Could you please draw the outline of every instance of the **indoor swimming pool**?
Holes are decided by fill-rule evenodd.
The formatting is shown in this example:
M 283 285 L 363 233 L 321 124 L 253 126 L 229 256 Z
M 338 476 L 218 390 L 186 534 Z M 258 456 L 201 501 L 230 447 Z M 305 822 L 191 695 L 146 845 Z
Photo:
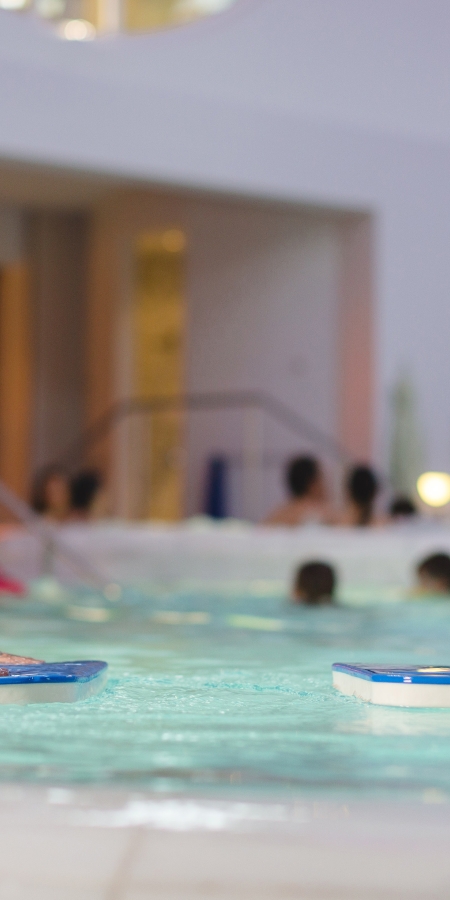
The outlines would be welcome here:
M 6 782 L 57 785 L 101 785 L 171 794 L 263 798 L 289 796 L 340 799 L 409 799 L 444 803 L 450 796 L 450 710 L 407 710 L 372 707 L 332 691 L 331 666 L 334 661 L 398 664 L 449 664 L 450 603 L 444 600 L 368 605 L 362 608 L 292 608 L 282 594 L 185 591 L 149 596 L 126 590 L 122 602 L 96 612 L 89 597 L 67 596 L 60 605 L 15 601 L 0 609 L 1 649 L 51 660 L 106 659 L 110 665 L 108 687 L 97 697 L 81 703 L 2 707 L 0 719 L 0 779 Z M 92 621 L 80 621 L 82 608 Z

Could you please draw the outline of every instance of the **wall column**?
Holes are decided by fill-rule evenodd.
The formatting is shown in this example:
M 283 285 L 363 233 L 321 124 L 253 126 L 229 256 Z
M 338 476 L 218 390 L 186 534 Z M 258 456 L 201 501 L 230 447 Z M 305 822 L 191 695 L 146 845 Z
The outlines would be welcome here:
M 374 449 L 374 358 L 373 303 L 374 283 L 373 249 L 374 231 L 372 219 L 369 215 L 353 216 L 343 227 L 339 344 L 339 365 L 338 436 L 342 445 L 356 461 L 372 461 Z
M 17 262 L 2 267 L 0 278 L 0 478 L 14 491 L 23 498 L 27 498 L 30 478 L 30 435 L 32 368 L 32 345 L 29 294 L 29 283 L 28 270 L 25 264 Z

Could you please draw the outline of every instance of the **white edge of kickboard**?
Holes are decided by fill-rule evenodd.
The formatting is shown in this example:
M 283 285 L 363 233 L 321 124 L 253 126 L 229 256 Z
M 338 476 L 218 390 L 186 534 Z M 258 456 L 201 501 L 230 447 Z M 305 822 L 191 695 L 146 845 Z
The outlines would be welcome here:
M 67 702 L 75 702 L 87 699 L 98 694 L 105 686 L 107 679 L 107 669 L 105 668 L 95 677 L 87 681 L 82 681 L 47 683 L 42 682 L 11 684 L 0 684 L 0 705 L 24 705 L 36 703 Z
M 373 682 L 367 679 L 360 678 L 341 671 L 333 671 L 333 686 L 343 693 L 377 705 L 417 708 L 439 708 L 450 707 L 450 685 L 428 684 L 418 684 L 379 682 Z

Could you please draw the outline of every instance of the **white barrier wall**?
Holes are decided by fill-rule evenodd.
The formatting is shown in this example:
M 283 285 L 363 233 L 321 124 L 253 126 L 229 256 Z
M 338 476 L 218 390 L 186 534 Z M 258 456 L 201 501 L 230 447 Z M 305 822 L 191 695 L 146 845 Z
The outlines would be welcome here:
M 450 551 L 450 528 L 426 523 L 380 529 L 354 530 L 313 527 L 293 529 L 270 529 L 237 523 L 217 524 L 192 520 L 181 526 L 168 527 L 114 524 L 65 527 L 58 532 L 64 546 L 76 551 L 80 560 L 90 564 L 106 583 L 117 582 L 125 586 L 138 585 L 151 595 L 161 596 L 167 591 L 220 592 L 230 592 L 243 596 L 288 596 L 294 572 L 300 564 L 319 559 L 335 566 L 339 584 L 339 593 L 346 602 L 359 604 L 397 601 L 407 598 L 415 583 L 415 569 L 418 563 L 432 553 Z M 50 562 L 54 573 L 69 581 L 86 580 L 86 569 L 68 564 L 57 550 L 51 555 L 37 538 L 25 533 L 4 535 L 0 543 L 1 562 L 6 571 L 22 579 L 33 579 L 48 573 Z

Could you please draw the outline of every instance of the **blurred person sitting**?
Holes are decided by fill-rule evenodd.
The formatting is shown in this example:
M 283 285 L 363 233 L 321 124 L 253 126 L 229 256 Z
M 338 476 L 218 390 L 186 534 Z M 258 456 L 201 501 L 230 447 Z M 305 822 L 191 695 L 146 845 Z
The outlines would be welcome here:
M 309 605 L 328 605 L 333 603 L 337 580 L 334 569 L 327 563 L 319 561 L 312 561 L 301 566 L 298 570 L 295 577 L 292 592 L 292 599 L 294 603 Z
M 102 487 L 102 479 L 98 471 L 86 469 L 81 471 L 73 477 L 70 483 L 71 513 L 71 519 L 77 521 L 86 521 L 94 517 L 94 509 L 96 499 Z
M 417 567 L 417 577 L 418 585 L 417 592 L 420 594 L 437 595 L 450 595 L 450 556 L 445 553 L 436 553 L 424 559 Z
M 346 492 L 347 498 L 346 505 L 342 513 L 336 519 L 335 524 L 347 527 L 365 527 L 377 525 L 384 525 L 388 522 L 385 516 L 377 515 L 375 508 L 375 503 L 379 488 L 378 478 L 370 467 L 363 465 L 359 465 L 351 469 L 348 475 L 346 483 Z
M 320 464 L 314 457 L 302 456 L 291 460 L 287 467 L 285 476 L 287 489 L 292 497 L 285 503 L 276 509 L 265 519 L 263 524 L 271 526 L 289 526 L 293 527 L 310 522 L 325 522 L 330 516 L 330 511 L 327 502 L 325 482 Z
M 51 464 L 39 470 L 35 477 L 32 489 L 31 506 L 36 512 L 48 519 L 60 523 L 67 521 L 70 511 L 70 499 L 69 478 L 64 468 L 56 464 Z
M 418 510 L 412 501 L 406 496 L 396 496 L 392 501 L 389 507 L 389 516 L 392 521 L 399 522 L 411 519 L 418 516 Z

